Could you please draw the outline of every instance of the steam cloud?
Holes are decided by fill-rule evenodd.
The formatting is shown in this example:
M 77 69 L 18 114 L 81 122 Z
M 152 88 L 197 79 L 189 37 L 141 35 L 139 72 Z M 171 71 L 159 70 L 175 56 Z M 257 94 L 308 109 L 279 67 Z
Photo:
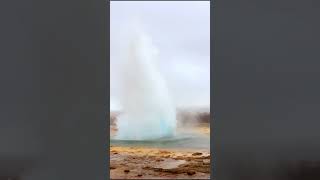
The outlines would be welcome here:
M 157 68 L 156 61 L 158 51 L 152 43 L 151 39 L 144 31 L 139 21 L 134 21 L 134 22 L 128 31 L 132 32 L 131 37 L 128 39 L 130 43 L 127 51 L 125 51 L 125 56 L 122 66 L 121 84 L 123 86 L 120 99 L 124 114 L 119 116 L 117 123 L 118 131 L 115 139 L 136 140 L 148 140 L 172 136 L 175 134 L 176 124 L 176 115 L 175 108 L 171 100 L 165 80 Z

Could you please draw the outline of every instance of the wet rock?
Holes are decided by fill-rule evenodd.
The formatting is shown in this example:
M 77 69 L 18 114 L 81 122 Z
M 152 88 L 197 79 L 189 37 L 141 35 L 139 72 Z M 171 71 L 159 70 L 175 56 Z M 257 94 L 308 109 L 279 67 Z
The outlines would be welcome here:
M 167 172 L 171 173 L 176 174 L 180 173 L 180 170 L 177 168 L 173 168 L 175 169 L 164 169 L 163 172 Z
M 191 155 L 196 156 L 202 155 L 202 153 L 200 152 L 196 152 Z
M 189 175 L 194 175 L 196 172 L 192 170 L 188 170 L 187 173 Z

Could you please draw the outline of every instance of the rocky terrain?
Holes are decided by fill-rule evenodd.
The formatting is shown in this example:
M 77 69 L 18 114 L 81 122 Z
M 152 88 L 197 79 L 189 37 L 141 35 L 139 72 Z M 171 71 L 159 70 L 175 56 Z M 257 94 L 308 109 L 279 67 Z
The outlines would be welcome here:
M 179 149 L 160 149 L 156 148 L 134 147 L 118 147 L 110 146 L 110 171 L 111 179 L 210 179 L 210 152 L 206 150 L 197 150 L 197 151 L 190 149 L 191 150 Z

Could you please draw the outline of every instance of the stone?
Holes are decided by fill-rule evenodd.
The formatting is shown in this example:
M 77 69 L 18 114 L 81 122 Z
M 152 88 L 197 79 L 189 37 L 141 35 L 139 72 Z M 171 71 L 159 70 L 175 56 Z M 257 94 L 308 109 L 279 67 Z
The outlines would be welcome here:
M 191 155 L 195 156 L 202 155 L 202 153 L 200 152 L 196 152 Z
M 194 175 L 196 172 L 192 170 L 190 170 L 186 172 L 188 173 L 186 174 L 190 175 Z

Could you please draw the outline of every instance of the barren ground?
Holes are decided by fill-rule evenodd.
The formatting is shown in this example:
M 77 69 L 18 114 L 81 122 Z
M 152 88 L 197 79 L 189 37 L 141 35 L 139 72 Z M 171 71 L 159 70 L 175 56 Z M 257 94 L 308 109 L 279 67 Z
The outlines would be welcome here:
M 210 179 L 210 153 L 204 150 L 196 151 L 189 150 L 167 149 L 150 148 L 140 147 L 111 147 L 110 158 L 110 169 L 111 179 Z
M 116 146 L 112 145 L 110 148 L 110 171 L 111 179 L 210 179 L 210 149 L 180 148 L 166 148 L 132 147 Z M 209 127 L 202 126 L 194 129 L 208 135 L 209 135 L 210 131 Z M 112 128 L 111 133 L 115 133 L 116 129 Z

